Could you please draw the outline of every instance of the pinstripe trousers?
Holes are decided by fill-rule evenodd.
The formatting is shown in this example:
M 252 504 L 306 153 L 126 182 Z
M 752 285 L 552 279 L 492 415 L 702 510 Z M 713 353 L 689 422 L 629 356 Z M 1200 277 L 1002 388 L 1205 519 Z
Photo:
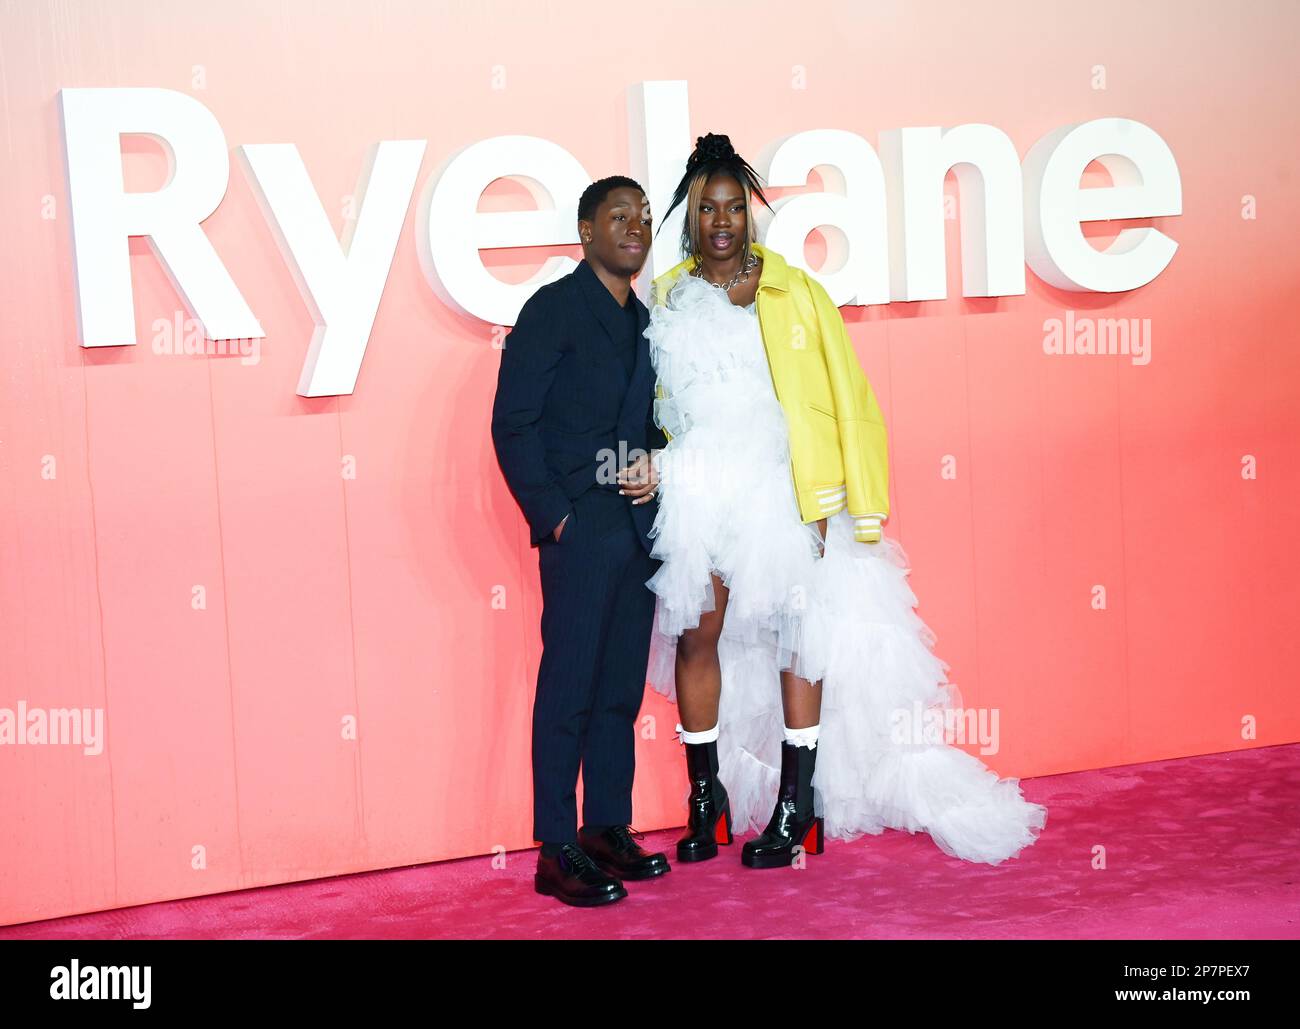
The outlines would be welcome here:
M 591 825 L 631 824 L 635 756 L 635 722 L 643 700 L 656 595 L 645 585 L 661 563 L 647 553 L 631 515 L 630 499 L 598 485 L 579 496 L 557 542 L 552 535 L 539 542 L 539 568 L 543 599 L 541 630 L 543 646 L 533 711 L 532 748 L 534 803 L 534 839 L 549 842 L 573 842 L 577 835 L 576 788 L 580 765 L 583 782 L 583 823 Z

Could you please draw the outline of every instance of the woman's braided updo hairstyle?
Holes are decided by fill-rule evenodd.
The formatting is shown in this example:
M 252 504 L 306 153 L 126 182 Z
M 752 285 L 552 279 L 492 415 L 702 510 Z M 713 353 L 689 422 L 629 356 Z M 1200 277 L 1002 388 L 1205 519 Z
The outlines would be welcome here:
M 742 267 L 748 258 L 755 239 L 756 228 L 750 197 L 755 196 L 771 210 L 762 189 L 760 177 L 750 164 L 737 153 L 726 135 L 710 133 L 697 138 L 696 145 L 687 161 L 685 173 L 676 188 L 662 224 L 667 223 L 667 216 L 681 204 L 686 203 L 681 240 L 681 255 L 699 257 L 699 209 L 702 193 L 709 179 L 717 174 L 729 175 L 741 184 L 745 199 L 746 228 L 742 256 Z

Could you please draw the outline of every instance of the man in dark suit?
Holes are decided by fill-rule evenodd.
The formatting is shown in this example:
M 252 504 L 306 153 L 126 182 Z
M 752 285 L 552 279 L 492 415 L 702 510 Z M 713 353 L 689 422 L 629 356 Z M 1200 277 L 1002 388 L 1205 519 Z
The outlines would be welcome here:
M 657 484 L 648 454 L 666 443 L 651 417 L 655 378 L 644 334 L 649 312 L 630 288 L 651 244 L 651 218 L 644 190 L 631 179 L 616 175 L 589 185 L 578 205 L 578 226 L 585 257 L 571 274 L 538 289 L 524 305 L 504 345 L 492 418 L 493 441 L 503 474 L 530 527 L 532 545 L 537 546 L 544 606 L 541 621 L 543 647 L 533 711 L 534 838 L 541 841 L 535 890 L 579 907 L 613 902 L 627 896 L 622 880 L 652 878 L 670 870 L 664 854 L 643 851 L 630 828 L 636 719 L 644 692 L 655 598 L 645 584 L 661 563 L 650 556 Z M 580 763 L 584 783 L 583 827 L 577 828 L 576 786 Z

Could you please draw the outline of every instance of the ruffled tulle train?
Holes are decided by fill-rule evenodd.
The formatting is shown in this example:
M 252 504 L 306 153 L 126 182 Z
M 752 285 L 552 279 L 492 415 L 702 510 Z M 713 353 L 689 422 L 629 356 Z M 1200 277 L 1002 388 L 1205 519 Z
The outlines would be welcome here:
M 945 677 L 949 666 L 933 653 L 934 636 L 915 612 L 916 597 L 907 582 L 908 568 L 902 546 L 887 536 L 874 546 L 855 542 L 847 512 L 829 518 L 826 557 L 816 563 L 804 630 L 805 647 L 796 656 L 794 670 L 812 681 L 822 680 L 822 703 L 813 801 L 829 836 L 850 839 L 889 828 L 927 833 L 942 851 L 961 860 L 998 864 L 1033 843 L 1046 821 L 1047 808 L 1024 800 L 1016 778 L 1001 779 L 972 754 L 942 741 L 938 728 L 962 709 L 959 691 Z M 718 646 L 722 677 L 719 719 L 719 776 L 730 794 L 735 831 L 762 830 L 771 812 L 778 784 L 783 723 L 779 666 L 773 642 L 756 642 L 749 631 L 733 632 L 729 614 Z M 651 686 L 675 701 L 674 667 L 677 639 L 655 625 L 649 672 Z
M 774 390 L 756 317 L 704 282 L 686 276 L 653 311 L 647 333 L 657 374 L 668 395 L 656 402 L 656 419 L 674 436 L 655 460 L 661 481 L 652 552 L 663 563 L 647 584 L 658 596 L 648 678 L 653 688 L 676 700 L 674 666 L 678 636 L 716 608 L 710 573 L 717 572 L 730 592 L 718 651 L 722 672 L 718 747 L 720 770 L 738 833 L 765 827 L 777 790 L 784 723 L 779 672 L 786 668 L 823 687 L 813 801 L 830 837 L 851 838 L 891 828 L 926 832 L 944 852 L 964 860 L 997 864 L 1033 842 L 1046 820 L 1046 808 L 1023 799 L 1016 779 L 1001 780 L 976 758 L 946 741 L 933 725 L 960 712 L 960 696 L 945 676 L 949 666 L 933 653 L 934 636 L 916 613 L 905 554 L 898 542 L 857 543 L 847 510 L 829 517 L 824 558 L 816 525 L 802 523 L 793 491 L 785 416 Z

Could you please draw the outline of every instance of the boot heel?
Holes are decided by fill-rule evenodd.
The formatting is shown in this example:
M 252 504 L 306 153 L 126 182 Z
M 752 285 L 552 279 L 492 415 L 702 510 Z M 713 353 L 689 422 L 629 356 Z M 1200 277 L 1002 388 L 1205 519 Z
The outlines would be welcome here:
M 724 805 L 720 817 L 715 825 L 715 839 L 718 844 L 730 845 L 734 842 L 732 831 L 732 821 L 729 800 Z
M 824 850 L 824 817 L 817 816 L 802 840 L 804 852 L 811 854 L 822 854 Z

